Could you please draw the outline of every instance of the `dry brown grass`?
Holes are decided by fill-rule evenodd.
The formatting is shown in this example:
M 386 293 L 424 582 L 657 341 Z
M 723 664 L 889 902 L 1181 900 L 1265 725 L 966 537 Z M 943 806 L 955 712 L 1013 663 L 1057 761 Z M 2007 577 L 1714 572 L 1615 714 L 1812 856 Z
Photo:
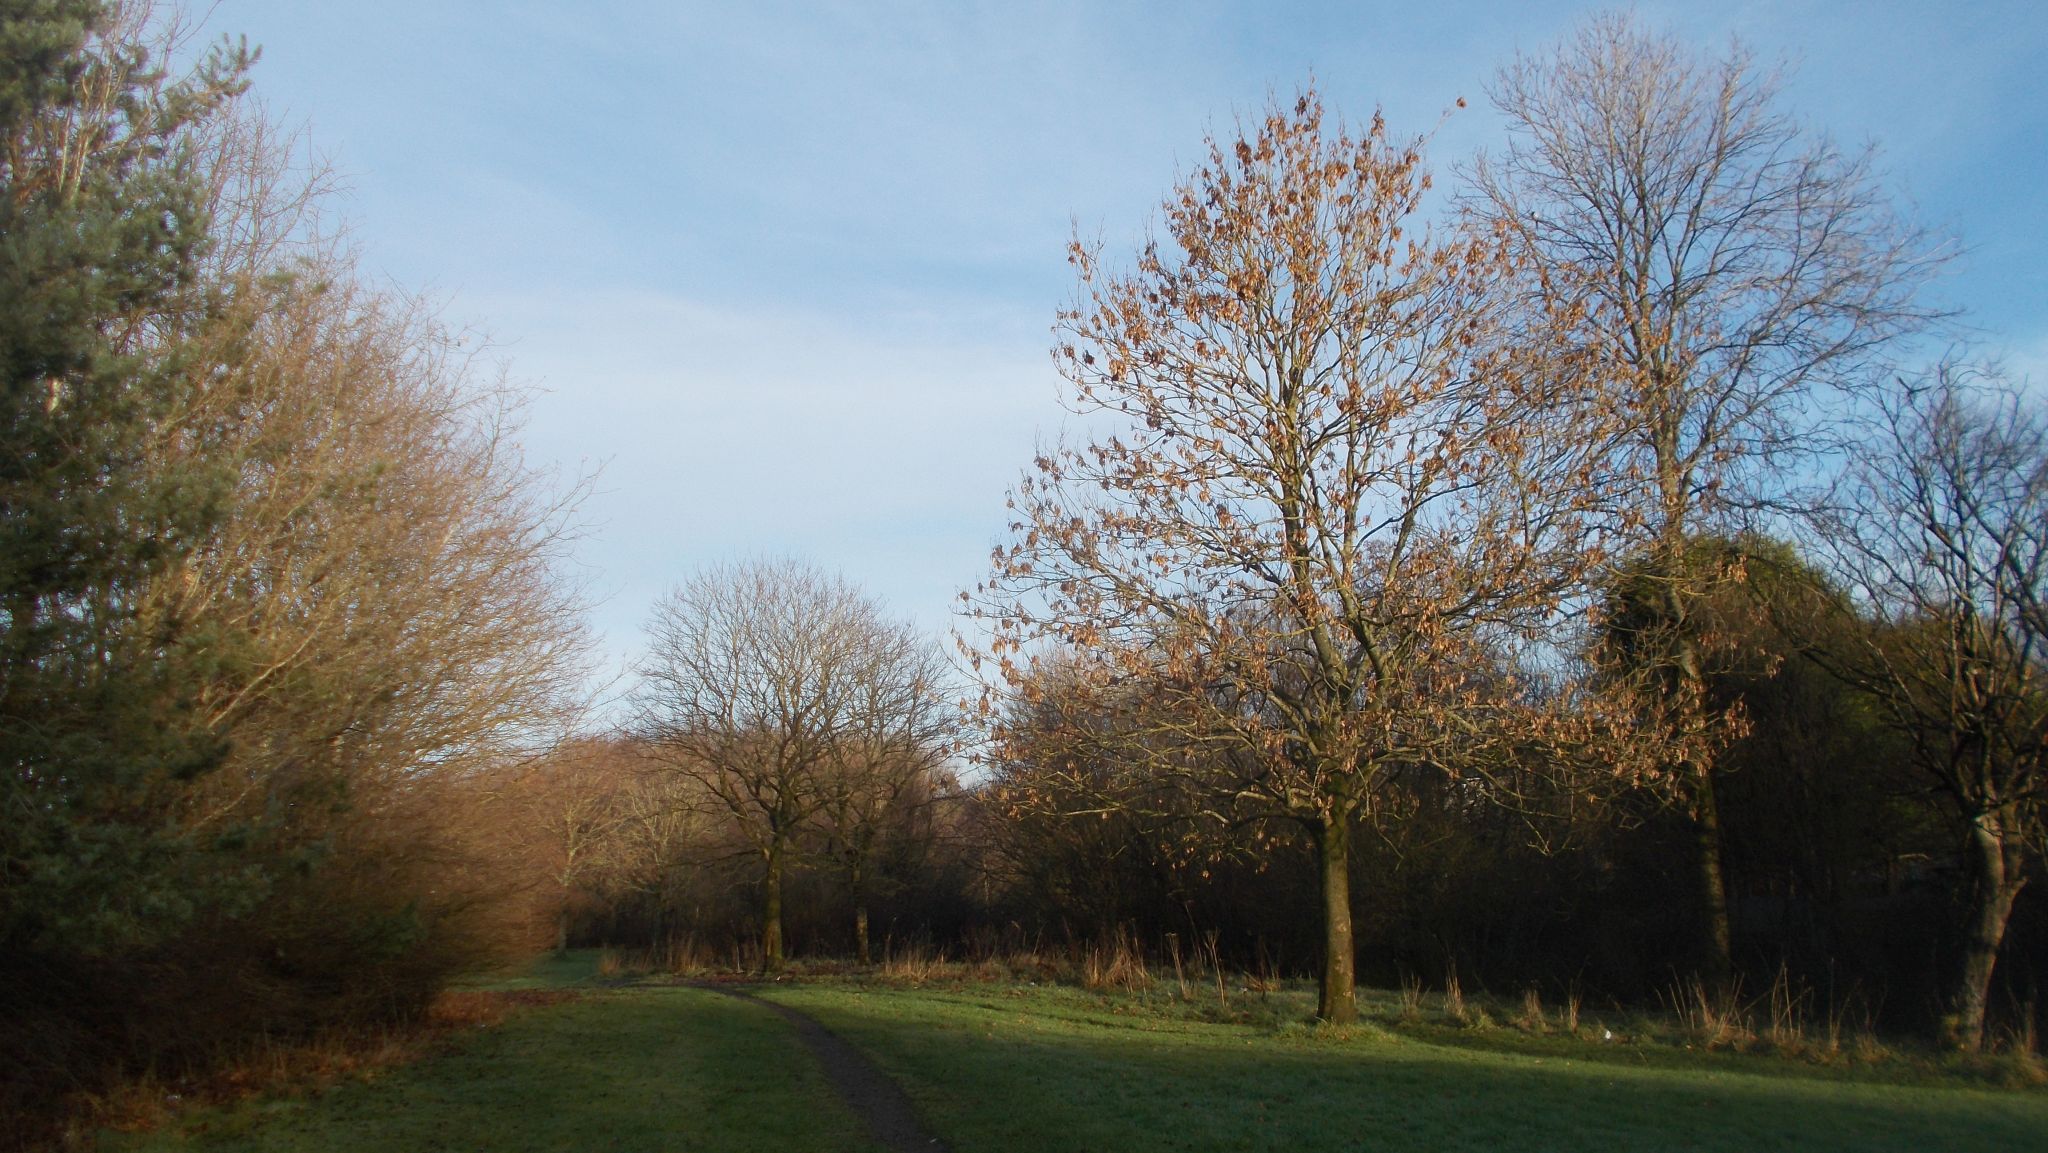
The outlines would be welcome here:
M 1421 1021 L 1424 986 L 1419 974 L 1404 974 L 1399 985 L 1399 1008 L 1398 1019 L 1404 1023 L 1413 1023 Z
M 951 964 L 945 953 L 920 944 L 913 944 L 899 947 L 891 947 L 885 950 L 878 972 L 884 979 L 917 985 L 945 977 L 964 977 L 963 967 Z
M 1151 987 L 1152 978 L 1143 950 L 1126 934 L 1119 932 L 1110 940 L 1086 947 L 1080 958 L 1081 985 L 1085 988 L 1098 991 L 1112 989 L 1135 991 Z
M 1469 1023 L 1473 1017 L 1455 969 L 1447 972 L 1441 999 L 1443 1012 L 1446 1017 L 1461 1024 Z
M 1750 1013 L 1741 1000 L 1739 983 L 1728 987 L 1715 987 L 1696 977 L 1679 980 L 1661 994 L 1667 1008 L 1683 1030 L 1694 1042 L 1707 1049 L 1742 1047 L 1755 1040 Z
M 494 1027 L 518 1009 L 563 1002 L 580 995 L 570 990 L 527 989 L 523 990 L 449 990 L 441 993 L 419 1020 L 370 1028 L 335 1029 L 314 1037 L 286 1041 L 266 1039 L 218 1062 L 207 1075 L 167 1080 L 152 1077 L 136 1079 L 104 1093 L 82 1094 L 72 1100 L 55 1147 L 66 1149 L 91 1149 L 95 1131 L 139 1132 L 157 1128 L 184 1109 L 199 1105 L 224 1105 L 258 1095 L 301 1096 L 345 1080 L 360 1078 L 434 1054 L 461 1033 Z

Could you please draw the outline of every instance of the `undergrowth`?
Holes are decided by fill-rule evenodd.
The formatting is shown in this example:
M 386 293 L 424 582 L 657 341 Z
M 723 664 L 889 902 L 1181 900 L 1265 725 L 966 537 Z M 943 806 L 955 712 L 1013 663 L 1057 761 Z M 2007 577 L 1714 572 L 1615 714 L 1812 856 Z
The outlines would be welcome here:
M 205 1075 L 168 1079 L 142 1076 L 105 1093 L 78 1095 L 64 1104 L 64 1119 L 50 1147 L 65 1149 L 91 1149 L 98 1131 L 132 1133 L 152 1131 L 192 1108 L 226 1106 L 254 1097 L 300 1097 L 314 1095 L 337 1083 L 371 1077 L 383 1070 L 408 1064 L 440 1052 L 461 1035 L 496 1026 L 520 1007 L 558 1003 L 578 996 L 574 990 L 516 987 L 512 989 L 457 989 L 441 992 L 424 1016 L 414 1021 L 332 1030 L 306 1038 L 262 1040 L 222 1056 Z

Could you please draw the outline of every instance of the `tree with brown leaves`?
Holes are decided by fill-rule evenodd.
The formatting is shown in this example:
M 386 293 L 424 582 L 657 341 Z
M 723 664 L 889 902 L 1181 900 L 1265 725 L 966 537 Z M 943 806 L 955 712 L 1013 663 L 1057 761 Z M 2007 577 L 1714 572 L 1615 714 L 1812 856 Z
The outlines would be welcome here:
M 1355 1017 L 1349 854 L 1353 830 L 1405 770 L 1456 770 L 1518 717 L 1525 737 L 1543 710 L 1498 660 L 1501 642 L 1548 618 L 1594 551 L 1576 494 L 1590 493 L 1594 430 L 1576 426 L 1573 383 L 1528 331 L 1509 341 L 1499 288 L 1516 274 L 1497 235 L 1433 235 L 1418 216 L 1428 184 L 1419 142 L 1396 142 L 1377 116 L 1361 133 L 1329 124 L 1313 90 L 1211 147 L 1164 205 L 1165 241 L 1146 244 L 1130 272 L 1113 271 L 1094 247 L 1072 245 L 1080 298 L 1060 316 L 1055 356 L 1080 414 L 1121 425 L 1089 442 L 1044 450 L 1011 498 L 1016 521 L 972 607 L 992 628 L 979 662 L 1021 695 L 1034 691 L 1034 663 L 1058 659 L 1062 692 L 1095 697 L 1070 713 L 1098 717 L 1136 699 L 1146 734 L 1119 747 L 1132 769 L 1199 797 L 1214 821 L 1292 820 L 1314 840 L 1320 864 L 1324 949 L 1318 1016 L 1336 1022 Z

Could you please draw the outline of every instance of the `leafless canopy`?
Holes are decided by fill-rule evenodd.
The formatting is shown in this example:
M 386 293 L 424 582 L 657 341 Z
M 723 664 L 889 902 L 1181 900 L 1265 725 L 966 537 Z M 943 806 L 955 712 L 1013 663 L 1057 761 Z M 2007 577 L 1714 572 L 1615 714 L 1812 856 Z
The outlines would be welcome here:
M 1579 304 L 1578 338 L 1624 386 L 1623 460 L 1646 485 L 1642 513 L 1654 532 L 1691 532 L 1695 518 L 1768 497 L 1788 459 L 1814 447 L 1829 422 L 1806 406 L 1828 406 L 1822 387 L 1869 384 L 1888 342 L 1934 318 L 1916 297 L 1941 259 L 1924 234 L 1896 217 L 1875 178 L 1871 151 L 1849 152 L 1807 131 L 1780 106 L 1781 80 L 1738 43 L 1716 58 L 1646 29 L 1628 13 L 1590 19 L 1552 52 L 1518 57 L 1500 72 L 1489 93 L 1510 124 L 1510 143 L 1474 166 L 1471 209 L 1509 232 L 1521 253 L 1541 267 L 1543 290 Z
M 665 765 L 698 781 L 705 795 L 736 827 L 767 867 L 764 954 L 771 965 L 781 961 L 780 894 L 782 871 L 806 828 L 825 820 L 841 842 L 860 834 L 852 826 L 906 781 L 934 772 L 949 750 L 956 713 L 946 697 L 943 661 L 913 628 L 886 620 L 879 606 L 844 580 L 794 562 L 758 562 L 707 569 L 682 585 L 656 607 L 639 701 L 640 727 Z
M 1744 512 L 1801 504 L 1799 479 L 1844 438 L 1829 409 L 1883 377 L 1883 358 L 1895 340 L 1935 318 L 1917 296 L 1941 258 L 1922 234 L 1895 216 L 1873 175 L 1871 152 L 1847 153 L 1807 130 L 1780 107 L 1780 81 L 1738 43 L 1716 58 L 1648 30 L 1626 13 L 1591 18 L 1549 53 L 1519 56 L 1499 72 L 1489 92 L 1512 133 L 1506 148 L 1475 163 L 1466 204 L 1474 219 L 1506 237 L 1518 259 L 1533 270 L 1531 312 L 1565 319 L 1598 403 L 1610 407 L 1607 478 L 1614 524 L 1641 563 L 1633 578 L 1655 587 L 1658 610 L 1644 621 L 1639 702 L 1675 752 L 1662 778 L 1696 820 L 1709 968 L 1726 974 L 1732 949 L 1712 774 L 1714 748 L 1738 732 L 1738 717 L 1706 707 L 1693 606 L 1724 573 L 1701 571 L 1686 560 L 1693 534 L 1725 530 Z
M 1822 520 L 1838 576 L 1877 616 L 1860 643 L 1822 650 L 1837 671 L 1869 692 L 1891 724 L 1911 741 L 1914 762 L 1950 797 L 1962 824 L 1972 891 L 1963 964 L 1951 992 L 1945 1039 L 1964 1049 L 1980 1045 L 1991 977 L 2013 901 L 2026 882 L 2028 858 L 2048 847 L 2048 412 L 2002 381 L 1948 366 L 1888 397 L 1872 448 L 1849 470 L 1838 507 Z

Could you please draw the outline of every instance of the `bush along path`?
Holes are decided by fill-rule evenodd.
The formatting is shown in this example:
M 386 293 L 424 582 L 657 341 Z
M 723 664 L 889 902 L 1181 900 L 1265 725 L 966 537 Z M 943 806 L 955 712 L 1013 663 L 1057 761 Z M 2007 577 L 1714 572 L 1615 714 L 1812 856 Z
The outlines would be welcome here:
M 868 1057 L 808 1015 L 786 1005 L 756 997 L 741 987 L 702 981 L 695 986 L 767 1008 L 789 1021 L 849 1108 L 864 1121 L 873 1140 L 894 1153 L 950 1153 L 950 1146 L 925 1130 L 904 1090 Z

